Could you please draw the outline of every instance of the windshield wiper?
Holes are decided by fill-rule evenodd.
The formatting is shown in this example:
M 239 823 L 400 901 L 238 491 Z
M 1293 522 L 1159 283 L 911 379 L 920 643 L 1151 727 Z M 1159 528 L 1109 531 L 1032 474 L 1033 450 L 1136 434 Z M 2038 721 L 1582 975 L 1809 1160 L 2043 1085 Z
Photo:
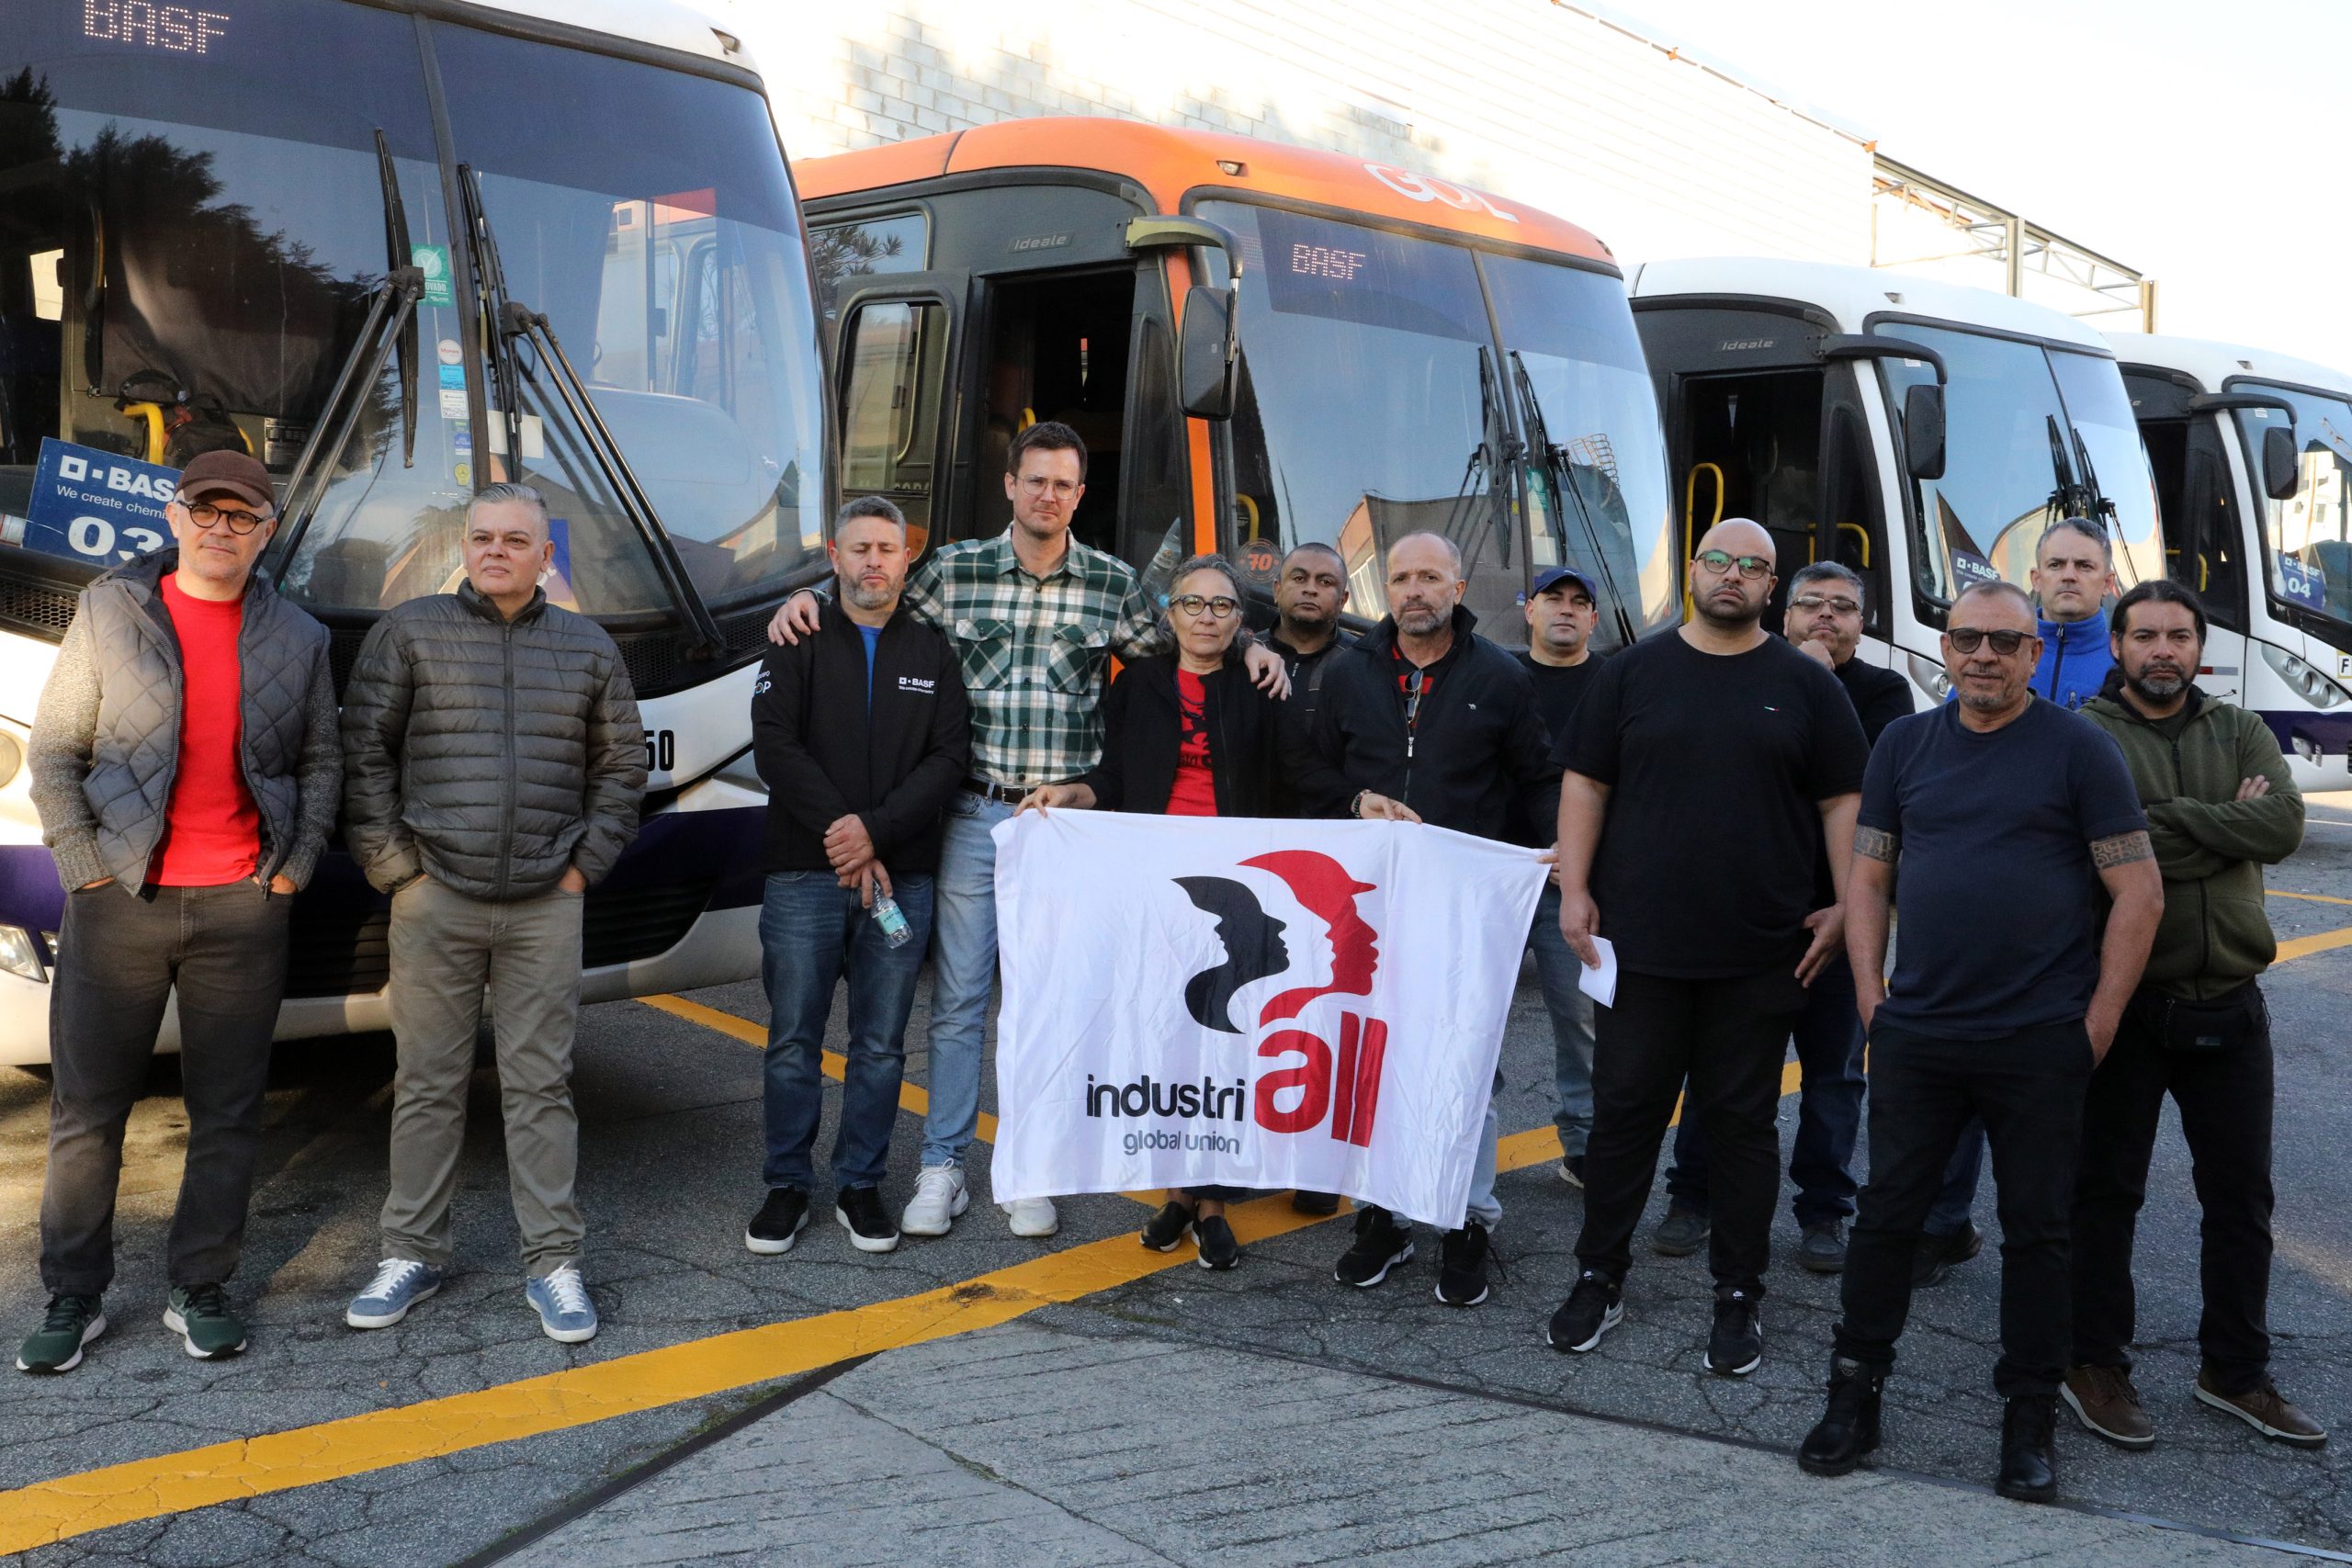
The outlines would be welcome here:
M 1532 447 L 1555 496 L 1566 496 L 1579 516 L 1623 644 L 1630 647 L 1636 639 L 1632 619 L 1615 581 L 1597 523 L 1574 478 L 1566 447 L 1554 444 L 1521 352 L 1510 350 L 1515 391 L 1521 402 L 1522 418 Z
M 335 380 L 288 475 L 280 509 L 283 525 L 273 546 L 282 566 L 290 563 L 369 400 L 365 390 L 378 385 L 388 359 L 398 352 L 403 467 L 413 467 L 416 389 L 416 310 L 425 288 L 423 273 L 413 263 L 406 218 L 384 133 L 379 128 L 376 137 L 387 246 L 387 270 L 357 336 L 343 359 Z
M 511 470 L 519 474 L 522 460 L 521 389 L 525 383 L 537 389 L 538 381 L 514 349 L 516 343 L 529 343 L 610 492 L 639 535 L 676 611 L 688 630 L 687 655 L 715 659 L 724 652 L 724 642 L 713 617 L 690 581 L 665 526 L 544 315 L 509 297 L 481 189 L 479 171 L 460 165 L 459 181 L 483 303 L 489 308 L 492 373 L 501 390 L 500 412 L 507 424 L 506 451 Z
M 1510 564 L 1510 521 L 1508 494 L 1513 472 L 1524 450 L 1503 424 L 1492 360 L 1487 346 L 1478 347 L 1481 412 L 1481 434 L 1468 458 L 1464 473 L 1448 513 L 1442 533 L 1460 548 L 1464 536 L 1476 530 L 1468 510 L 1474 499 L 1472 487 L 1483 472 L 1487 478 L 1487 492 L 1495 536 L 1505 566 Z M 1465 579 L 1483 556 L 1484 540 L 1474 549 L 1463 552 Z

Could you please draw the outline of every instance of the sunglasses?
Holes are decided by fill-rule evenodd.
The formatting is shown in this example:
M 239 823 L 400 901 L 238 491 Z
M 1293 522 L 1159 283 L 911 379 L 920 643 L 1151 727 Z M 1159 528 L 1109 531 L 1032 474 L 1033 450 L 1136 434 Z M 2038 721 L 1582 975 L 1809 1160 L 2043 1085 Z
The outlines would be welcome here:
M 1696 564 L 1705 565 L 1714 574 L 1727 576 L 1736 569 L 1741 577 L 1751 580 L 1762 579 L 1770 573 L 1773 563 L 1766 558 L 1752 555 L 1734 557 L 1721 550 L 1708 550 L 1695 557 Z
M 2003 657 L 2014 656 L 2032 634 L 2008 629 L 1989 631 L 1973 627 L 1948 628 L 1945 635 L 1956 651 L 1964 654 L 1972 654 L 1986 642 L 1990 643 L 1995 653 Z

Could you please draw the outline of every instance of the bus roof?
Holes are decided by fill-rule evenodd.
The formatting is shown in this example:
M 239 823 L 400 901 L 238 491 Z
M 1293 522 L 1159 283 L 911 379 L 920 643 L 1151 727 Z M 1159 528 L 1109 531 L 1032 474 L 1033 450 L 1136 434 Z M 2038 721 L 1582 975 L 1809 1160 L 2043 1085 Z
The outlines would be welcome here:
M 2310 387 L 2352 397 L 2352 376 L 2322 365 L 2267 350 L 2216 341 L 2120 332 L 2104 334 L 2119 358 L 2127 365 L 2143 365 L 2182 373 L 2193 378 L 2204 392 L 2220 392 L 2233 378 L 2247 378 Z
M 2104 336 L 2080 321 L 2052 309 L 1999 293 L 1882 269 L 1762 257 L 1679 259 L 1642 264 L 1632 274 L 1631 291 L 1635 300 L 1686 295 L 1724 296 L 1792 300 L 1826 311 L 1840 333 L 1860 333 L 1872 314 L 1895 314 L 2029 335 L 2107 354 L 2112 351 Z
M 1170 214 L 1189 193 L 1209 191 L 1272 196 L 1611 263 L 1609 249 L 1589 231 L 1521 203 L 1376 162 L 1234 135 L 1105 118 L 1043 117 L 1009 120 L 794 164 L 796 178 L 804 201 L 869 191 L 957 173 L 1010 168 L 1067 168 L 1107 172 L 1135 181 Z
M 723 28 L 710 13 L 683 0 L 486 0 L 481 10 L 503 12 L 683 52 L 744 69 L 756 69 L 747 51 L 739 46 L 730 50 L 723 40 L 733 37 L 732 29 Z

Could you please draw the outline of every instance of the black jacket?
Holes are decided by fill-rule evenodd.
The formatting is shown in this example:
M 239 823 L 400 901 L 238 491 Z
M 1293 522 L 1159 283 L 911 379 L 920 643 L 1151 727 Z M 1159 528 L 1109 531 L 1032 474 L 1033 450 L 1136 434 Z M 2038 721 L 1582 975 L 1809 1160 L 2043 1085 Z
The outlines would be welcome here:
M 346 842 L 372 885 L 393 890 L 423 873 L 468 897 L 503 901 L 547 894 L 575 866 L 593 886 L 608 873 L 636 834 L 647 770 L 639 708 L 618 649 L 595 621 L 548 604 L 541 592 L 510 622 L 468 582 L 454 593 L 413 598 L 390 610 L 366 637 L 346 687 L 342 716 Z
M 1103 707 L 1105 739 L 1102 761 L 1082 780 L 1094 790 L 1099 808 L 1145 814 L 1165 814 L 1177 772 L 1182 734 L 1177 658 L 1170 654 L 1134 661 L 1113 684 Z M 1253 685 L 1238 650 L 1204 680 L 1204 713 L 1216 806 L 1220 817 L 1264 817 L 1272 814 L 1278 756 L 1276 704 Z
M 1357 792 L 1367 789 L 1408 805 L 1429 824 L 1507 842 L 1551 843 L 1555 837 L 1561 771 L 1548 761 L 1550 742 L 1526 672 L 1510 654 L 1474 634 L 1476 616 L 1459 606 L 1453 614 L 1453 647 L 1429 671 L 1436 684 L 1421 700 L 1415 734 L 1408 738 L 1405 695 L 1398 690 L 1395 620 L 1386 617 L 1355 647 L 1332 654 L 1310 742 L 1290 748 L 1283 765 L 1303 816 L 1346 816 Z
M 1311 741 L 1316 717 L 1321 704 L 1322 682 L 1328 678 L 1331 660 L 1355 645 L 1356 639 L 1343 628 L 1336 628 L 1333 639 L 1312 654 L 1301 655 L 1275 633 L 1265 637 L 1265 644 L 1281 658 L 1293 684 L 1290 697 L 1276 706 L 1277 757 L 1286 757 Z M 1295 795 L 1286 769 L 1278 763 L 1269 815 L 1294 818 L 1320 815 Z
M 769 790 L 764 869 L 773 872 L 830 870 L 822 839 L 833 821 L 854 813 L 863 821 L 884 865 L 892 872 L 930 873 L 938 866 L 944 806 L 969 772 L 969 730 L 967 694 L 955 654 L 944 637 L 900 609 L 881 630 L 876 649 L 868 714 L 866 656 L 858 626 L 837 604 L 826 603 L 818 631 L 792 647 L 771 647 L 753 693 L 752 710 L 755 766 Z

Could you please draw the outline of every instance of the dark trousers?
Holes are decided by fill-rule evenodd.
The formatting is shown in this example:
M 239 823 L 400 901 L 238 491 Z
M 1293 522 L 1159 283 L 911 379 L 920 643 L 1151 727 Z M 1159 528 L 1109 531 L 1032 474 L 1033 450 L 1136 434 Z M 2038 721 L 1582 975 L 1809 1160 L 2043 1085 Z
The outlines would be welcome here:
M 1681 979 L 1620 972 L 1614 1005 L 1596 1010 L 1593 1130 L 1586 1150 L 1585 1223 L 1576 1248 L 1583 1268 L 1622 1282 L 1630 1265 L 1630 1246 L 1655 1179 L 1657 1154 L 1679 1094 L 1690 1084 L 1685 1120 L 1700 1120 L 1707 1132 L 1717 1190 L 1710 1258 L 1717 1283 L 1761 1296 L 1777 1181 L 1778 1145 L 1775 1123 L 1781 1068 L 1790 1028 L 1804 1005 L 1804 991 L 1791 967 L 1731 978 Z
M 184 1286 L 226 1280 L 238 1264 L 255 1165 L 273 1034 L 286 976 L 288 897 L 272 897 L 251 880 L 210 887 L 164 887 L 137 897 L 113 884 L 68 895 L 50 1010 L 52 1086 L 48 1168 L 41 1206 L 41 1279 L 51 1294 L 99 1295 L 112 1281 L 114 1217 L 126 1121 L 145 1089 L 165 1008 L 176 985 L 187 1135 L 184 1174 L 168 1243 L 169 1282 Z
M 2136 1214 L 2141 1209 L 2164 1096 L 2169 1091 L 2178 1109 L 2201 1213 L 2201 1350 L 2221 1393 L 2244 1393 L 2261 1385 L 2270 1359 L 2266 1308 L 2271 1262 L 2273 1061 L 2267 1010 L 2255 1003 L 2257 1026 L 2226 1050 L 2185 1053 L 2165 1048 L 2134 1010 L 2128 1010 L 2113 1047 L 2090 1081 L 2073 1211 L 2074 1363 L 2128 1368 L 2136 1325 L 2132 1268 Z
M 1800 1227 L 1825 1224 L 1852 1215 L 1858 1186 L 1851 1170 L 1865 1093 L 1864 1044 L 1849 966 L 1839 956 L 1813 981 L 1792 1036 L 1802 1076 L 1802 1094 L 1788 1173 L 1796 1190 L 1792 1207 Z M 1712 1212 L 1708 1139 L 1699 1118 L 1686 1115 L 1679 1125 L 1665 1188 L 1676 1202 L 1703 1213 Z
M 2088 1036 L 2077 1021 L 1994 1040 L 1950 1040 L 1883 1026 L 1871 1038 L 1870 1111 L 1871 1181 L 1862 1192 L 1841 1284 L 1843 1317 L 1835 1333 L 1836 1353 L 1879 1371 L 1890 1369 L 1909 1307 L 1914 1256 L 1924 1220 L 1940 1190 L 1954 1145 L 1972 1115 L 1981 1117 L 1990 1140 L 2002 1233 L 2001 1355 L 1994 1382 L 2003 1397 L 2053 1396 L 2066 1364 L 2071 1333 L 2069 1228 L 2085 1089 L 2092 1073 Z
M 1947 1237 L 1959 1235 L 1970 1222 L 1980 1181 L 1986 1145 L 1985 1129 L 1981 1119 L 1973 1117 L 1962 1132 L 1945 1170 L 1941 1189 L 1922 1228 L 1928 1235 Z
M 772 873 L 767 878 L 760 923 L 763 977 L 772 1012 L 764 1070 L 765 1185 L 808 1189 L 814 1184 L 814 1147 L 822 1111 L 821 1051 L 837 985 L 846 976 L 848 995 L 843 1098 L 831 1156 L 831 1173 L 836 1190 L 880 1186 L 897 1116 L 904 1069 L 904 1036 L 933 922 L 935 885 L 929 874 L 905 874 L 893 877 L 894 897 L 911 931 L 909 942 L 892 949 L 856 889 L 842 888 L 831 872 Z

